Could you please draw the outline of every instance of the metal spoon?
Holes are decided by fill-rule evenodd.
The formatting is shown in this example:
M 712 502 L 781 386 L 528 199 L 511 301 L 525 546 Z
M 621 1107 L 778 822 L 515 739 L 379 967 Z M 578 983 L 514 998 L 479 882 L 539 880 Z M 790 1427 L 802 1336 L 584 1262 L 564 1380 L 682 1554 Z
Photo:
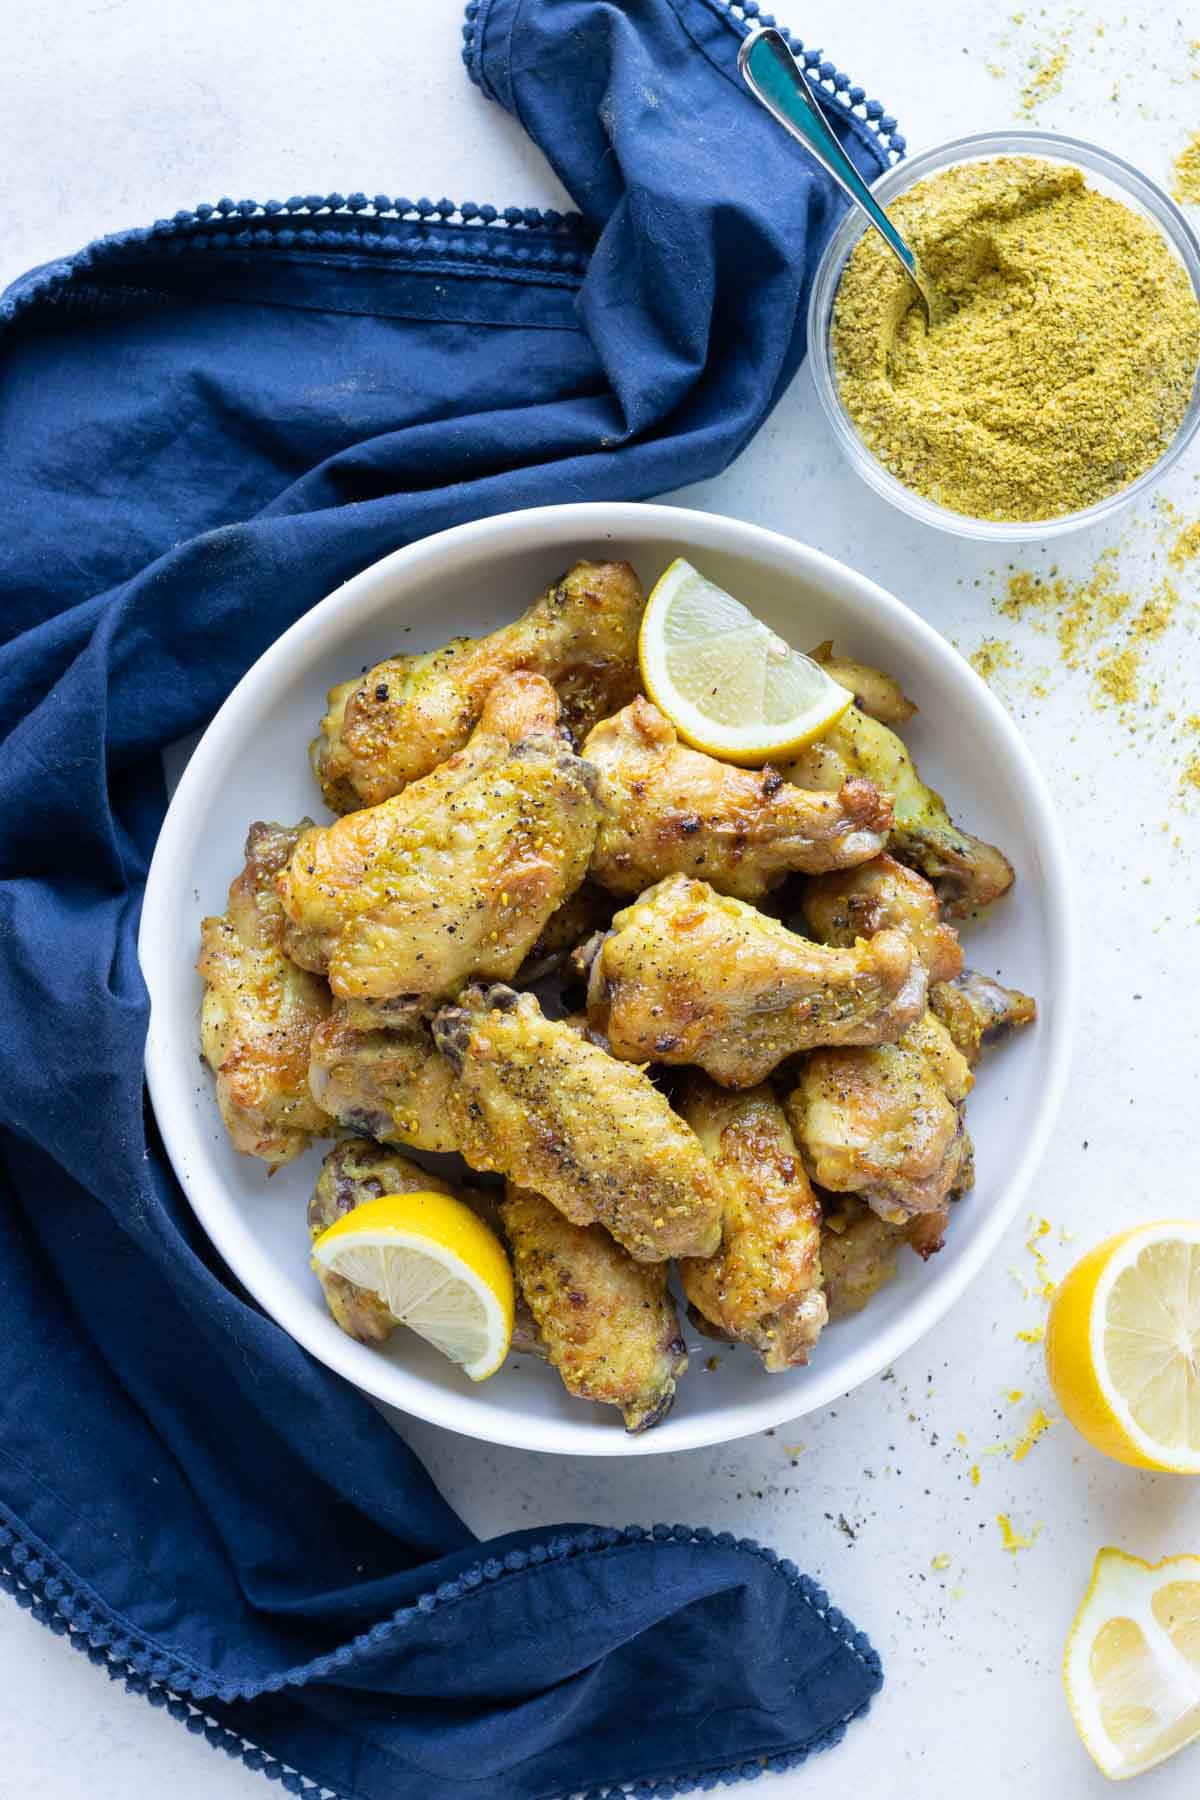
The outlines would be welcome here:
M 916 289 L 931 325 L 946 317 L 952 310 L 882 207 L 877 202 L 830 127 L 804 71 L 793 56 L 783 35 L 776 28 L 764 27 L 745 37 L 738 54 L 739 69 L 753 94 L 778 122 L 810 152 L 881 236 Z

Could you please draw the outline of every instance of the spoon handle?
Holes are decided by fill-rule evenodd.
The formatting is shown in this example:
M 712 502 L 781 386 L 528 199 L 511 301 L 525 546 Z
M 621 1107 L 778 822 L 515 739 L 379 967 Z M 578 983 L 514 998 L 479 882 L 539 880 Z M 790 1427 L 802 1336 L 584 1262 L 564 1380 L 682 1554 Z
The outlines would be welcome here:
M 739 50 L 739 68 L 749 88 L 779 123 L 813 155 L 844 193 L 866 213 L 914 284 L 921 288 L 915 257 L 874 197 L 830 127 L 807 78 L 779 30 L 767 26 L 746 37 Z

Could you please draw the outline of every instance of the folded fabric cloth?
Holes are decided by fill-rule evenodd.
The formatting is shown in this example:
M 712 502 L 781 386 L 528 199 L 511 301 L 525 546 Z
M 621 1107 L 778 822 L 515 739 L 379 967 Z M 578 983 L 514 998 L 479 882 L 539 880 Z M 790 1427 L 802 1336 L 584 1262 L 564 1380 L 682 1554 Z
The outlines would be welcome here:
M 0 1580 L 19 1602 L 126 1684 L 290 1791 L 368 1800 L 530 1800 L 631 1782 L 656 1795 L 789 1765 L 837 1738 L 880 1685 L 879 1659 L 812 1583 L 756 1544 L 682 1527 L 529 1530 L 480 1546 L 363 1397 L 313 1362 L 242 1294 L 198 1230 L 143 1109 L 141 1064 L 148 1008 L 134 950 L 139 898 L 164 804 L 161 749 L 206 721 L 247 666 L 302 611 L 381 553 L 455 522 L 515 507 L 578 498 L 640 498 L 721 470 L 758 428 L 800 361 L 807 283 L 838 206 L 829 183 L 740 89 L 734 59 L 751 0 L 486 0 L 468 9 L 466 64 L 481 88 L 513 113 L 552 159 L 580 214 L 339 194 L 211 206 L 117 236 L 21 278 L 0 301 L 0 996 L 0 1176 L 6 1206 L 0 1253 L 6 1329 L 0 1338 Z M 839 133 L 868 176 L 903 147 L 890 119 L 815 51 L 808 54 Z

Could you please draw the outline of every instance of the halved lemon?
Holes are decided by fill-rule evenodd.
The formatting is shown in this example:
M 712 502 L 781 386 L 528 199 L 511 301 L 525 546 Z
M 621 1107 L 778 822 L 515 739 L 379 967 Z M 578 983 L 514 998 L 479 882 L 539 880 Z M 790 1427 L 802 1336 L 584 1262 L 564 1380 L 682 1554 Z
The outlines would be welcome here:
M 1047 1322 L 1045 1351 L 1048 1374 L 1062 1410 L 1094 1447 L 1127 1464 L 1181 1474 L 1200 1474 L 1200 1219 L 1145 1225 L 1105 1241 L 1082 1259 L 1058 1287 Z
M 1068 1705 L 1086 1747 L 1104 1774 L 1118 1780 L 1146 1771 L 1200 1737 L 1200 1556 L 1178 1556 L 1153 1565 L 1113 1548 L 1103 1548 L 1095 1560 L 1090 1586 L 1071 1629 L 1064 1656 L 1063 1675 Z
M 741 602 L 713 583 L 681 557 L 669 564 L 650 593 L 639 634 L 639 662 L 646 693 L 688 744 L 729 761 L 751 766 L 798 752 L 832 726 L 851 703 L 853 695 L 833 680 L 815 660 L 796 650 L 754 616 Z
M 316 1239 L 311 1250 L 314 1269 L 337 1274 L 376 1295 L 395 1319 L 421 1336 L 478 1382 L 495 1373 L 507 1356 L 513 1324 L 514 1286 L 509 1261 L 497 1237 L 469 1207 L 451 1195 L 423 1191 L 368 1200 L 339 1219 Z

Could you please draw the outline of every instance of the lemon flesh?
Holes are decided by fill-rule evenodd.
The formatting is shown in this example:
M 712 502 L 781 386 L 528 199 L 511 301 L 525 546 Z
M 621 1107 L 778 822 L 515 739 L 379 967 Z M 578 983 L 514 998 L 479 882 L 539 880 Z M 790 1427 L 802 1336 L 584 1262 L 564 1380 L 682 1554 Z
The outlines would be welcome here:
M 1138 1466 L 1182 1474 L 1200 1474 L 1200 1220 L 1142 1226 L 1098 1246 L 1071 1271 L 1056 1294 L 1047 1325 L 1046 1358 L 1049 1377 L 1065 1414 L 1094 1446 L 1117 1459 Z
M 311 1249 L 314 1268 L 337 1275 L 375 1294 L 396 1321 L 406 1326 L 463 1369 L 472 1380 L 482 1380 L 495 1373 L 507 1355 L 513 1324 L 514 1288 L 509 1261 L 496 1235 L 462 1202 L 446 1194 L 423 1192 L 375 1198 L 350 1211 L 319 1236 Z
M 1120 1780 L 1147 1770 L 1200 1737 L 1200 1557 L 1180 1556 L 1152 1565 L 1110 1547 L 1098 1553 L 1088 1591 L 1074 1623 L 1065 1650 L 1063 1674 L 1068 1704 L 1086 1748 L 1106 1775 Z
M 639 638 L 639 659 L 645 691 L 688 744 L 730 761 L 754 766 L 770 757 L 794 754 L 831 727 L 851 703 L 852 695 L 829 677 L 821 665 L 792 647 L 760 621 L 744 605 L 681 558 L 669 564 L 648 598 Z

